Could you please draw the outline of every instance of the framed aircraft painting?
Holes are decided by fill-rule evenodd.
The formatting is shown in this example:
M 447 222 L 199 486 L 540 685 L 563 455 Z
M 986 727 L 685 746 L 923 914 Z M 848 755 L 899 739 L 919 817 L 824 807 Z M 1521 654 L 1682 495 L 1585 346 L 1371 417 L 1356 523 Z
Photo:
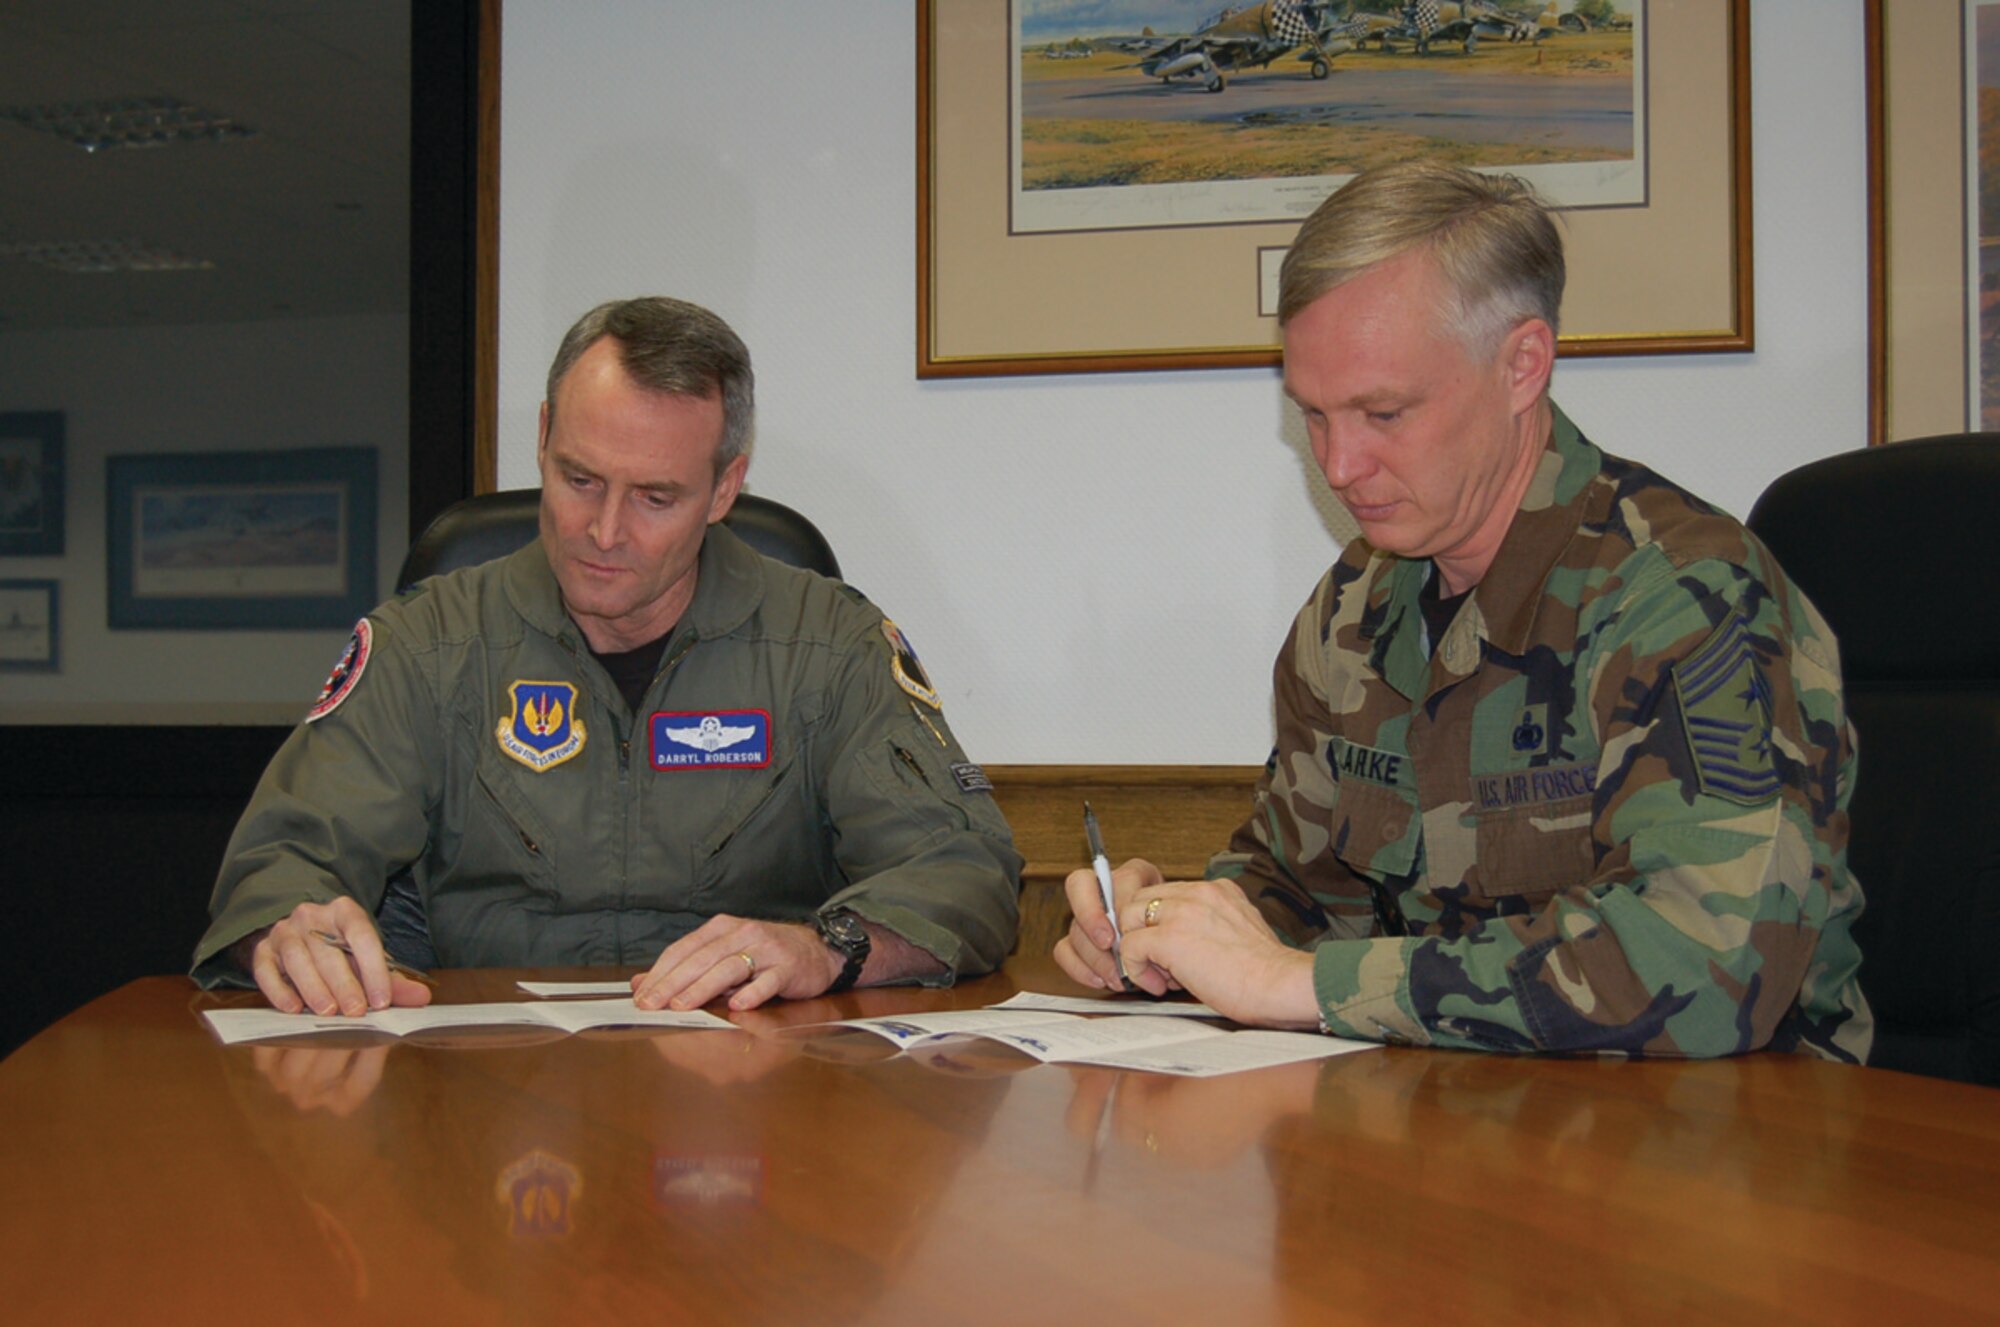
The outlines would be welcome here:
M 2000 327 L 2000 169 L 1981 165 L 1986 157 L 2000 163 L 2000 5 L 1988 0 L 1869 0 L 1865 8 L 1869 120 L 1870 338 L 1869 442 L 1875 443 L 1975 429 L 2000 429 L 2000 370 L 1993 335 Z
M 348 626 L 377 602 L 377 452 L 368 447 L 113 456 L 107 459 L 107 623 L 113 629 L 288 629 Z
M 1523 175 L 1564 211 L 1570 270 L 1561 349 L 1572 356 L 1752 349 L 1748 0 L 1466 0 L 1462 3 L 1350 5 L 1342 0 L 1256 0 L 1200 18 L 1176 0 L 918 0 L 918 377 L 1276 365 L 1275 276 L 1298 222 L 1334 188 L 1372 163 L 1418 154 Z

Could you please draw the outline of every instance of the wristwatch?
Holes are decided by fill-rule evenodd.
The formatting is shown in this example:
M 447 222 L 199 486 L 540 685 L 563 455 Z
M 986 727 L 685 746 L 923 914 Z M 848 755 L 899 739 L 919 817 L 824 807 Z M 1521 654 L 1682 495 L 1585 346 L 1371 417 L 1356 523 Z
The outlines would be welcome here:
M 844 968 L 824 993 L 833 994 L 844 992 L 854 986 L 871 951 L 872 943 L 871 936 L 862 921 L 853 913 L 844 910 L 815 916 L 814 924 L 823 940 L 844 959 Z

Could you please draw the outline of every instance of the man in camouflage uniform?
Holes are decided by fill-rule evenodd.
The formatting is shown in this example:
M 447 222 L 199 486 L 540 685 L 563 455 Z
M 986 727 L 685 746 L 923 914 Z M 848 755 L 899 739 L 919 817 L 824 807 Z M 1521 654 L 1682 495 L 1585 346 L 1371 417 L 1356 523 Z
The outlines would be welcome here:
M 1851 930 L 1863 900 L 1844 858 L 1854 758 L 1834 637 L 1764 548 L 1736 521 L 1642 467 L 1599 452 L 1547 398 L 1564 273 L 1560 241 L 1547 213 L 1520 181 L 1407 163 L 1360 175 L 1307 220 L 1280 276 L 1286 392 L 1302 409 L 1315 459 L 1361 530 L 1303 607 L 1276 663 L 1276 742 L 1250 817 L 1201 882 L 1166 883 L 1150 862 L 1129 862 L 1114 878 L 1124 973 L 1090 872 L 1067 882 L 1076 921 L 1056 952 L 1067 972 L 1091 986 L 1183 987 L 1242 1021 L 1429 1046 L 1704 1057 L 1774 1047 L 1859 1062 L 1872 1037 Z

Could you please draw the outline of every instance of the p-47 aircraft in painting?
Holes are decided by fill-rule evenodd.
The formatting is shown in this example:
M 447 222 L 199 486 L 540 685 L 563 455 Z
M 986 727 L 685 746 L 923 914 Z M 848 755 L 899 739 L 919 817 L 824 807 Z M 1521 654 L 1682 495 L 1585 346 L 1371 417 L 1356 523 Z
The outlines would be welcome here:
M 1383 50 L 1392 50 L 1394 41 L 1409 40 L 1419 55 L 1427 55 L 1432 41 L 1458 42 L 1466 54 L 1474 54 L 1480 39 L 1535 42 L 1564 27 L 1553 0 L 1536 16 L 1523 9 L 1509 10 L 1490 0 L 1466 0 L 1462 3 L 1441 3 L 1437 0 L 1405 0 L 1396 16 L 1375 15 L 1358 18 L 1354 22 L 1366 25 L 1366 31 L 1357 35 L 1360 41 L 1376 40 Z
M 1257 4 L 1226 7 L 1200 23 L 1191 35 L 1167 38 L 1144 52 L 1135 64 L 1120 67 L 1141 69 L 1146 75 L 1169 81 L 1177 76 L 1199 80 L 1209 92 L 1222 92 L 1228 72 L 1266 66 L 1296 50 L 1315 80 L 1327 77 L 1333 56 L 1355 48 L 1354 38 L 1367 34 L 1367 24 L 1333 18 L 1333 0 L 1265 0 Z

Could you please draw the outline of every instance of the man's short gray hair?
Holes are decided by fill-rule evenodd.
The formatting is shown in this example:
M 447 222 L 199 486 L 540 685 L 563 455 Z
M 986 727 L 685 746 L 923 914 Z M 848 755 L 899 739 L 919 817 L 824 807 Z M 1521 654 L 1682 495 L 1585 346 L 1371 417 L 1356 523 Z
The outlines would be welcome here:
M 559 382 L 591 346 L 607 335 L 617 341 L 623 368 L 642 387 L 653 391 L 704 398 L 720 393 L 723 410 L 723 433 L 715 464 L 718 472 L 738 457 L 747 457 L 751 451 L 754 408 L 754 379 L 748 350 L 733 330 L 715 313 L 689 302 L 668 297 L 642 297 L 601 304 L 581 317 L 564 336 L 550 368 L 545 389 L 552 427 Z
M 1423 161 L 1404 161 L 1364 171 L 1324 201 L 1302 226 L 1281 267 L 1279 317 L 1281 327 L 1323 295 L 1381 263 L 1420 246 L 1432 253 L 1451 293 L 1441 317 L 1469 356 L 1480 361 L 1495 353 L 1508 331 L 1529 318 L 1541 318 L 1556 332 L 1566 276 L 1562 242 L 1550 210 L 1525 181 L 1510 175 L 1491 175 Z

